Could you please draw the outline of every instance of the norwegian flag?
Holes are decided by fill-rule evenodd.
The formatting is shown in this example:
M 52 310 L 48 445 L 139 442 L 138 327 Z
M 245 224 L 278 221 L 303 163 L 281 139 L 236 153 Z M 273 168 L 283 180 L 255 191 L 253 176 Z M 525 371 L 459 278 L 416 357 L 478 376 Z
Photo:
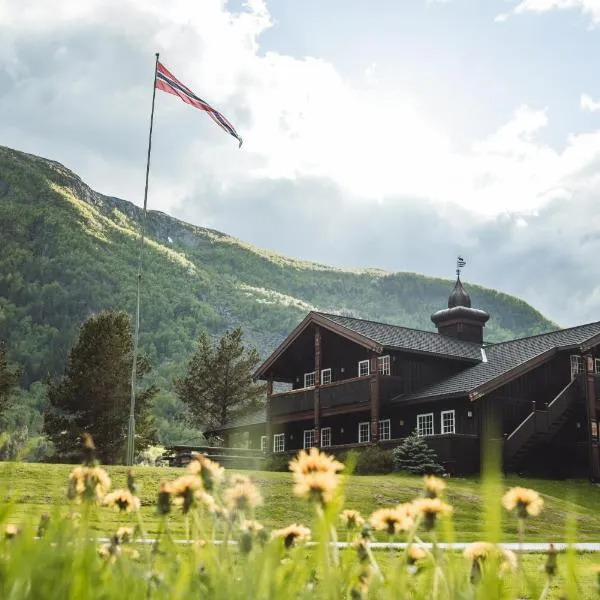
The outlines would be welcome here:
M 220 113 L 199 97 L 183 84 L 159 62 L 157 62 L 156 81 L 156 88 L 179 97 L 184 102 L 208 113 L 211 118 L 225 131 L 234 137 L 239 141 L 239 147 L 242 147 L 242 139 L 236 131 L 232 124 Z

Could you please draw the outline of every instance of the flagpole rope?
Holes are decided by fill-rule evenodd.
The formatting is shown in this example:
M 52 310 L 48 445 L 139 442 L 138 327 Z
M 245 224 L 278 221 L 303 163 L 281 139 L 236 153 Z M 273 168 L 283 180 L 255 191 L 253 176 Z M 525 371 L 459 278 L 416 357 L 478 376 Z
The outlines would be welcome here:
M 130 466 L 134 463 L 135 444 L 134 440 L 135 436 L 135 411 L 136 391 L 137 369 L 137 358 L 139 342 L 140 320 L 140 294 L 141 288 L 143 249 L 144 243 L 147 212 L 147 200 L 153 124 L 156 92 L 156 82 L 159 57 L 159 53 L 155 53 L 155 65 L 150 123 L 147 156 L 143 210 L 140 239 L 137 280 L 136 309 L 135 331 L 131 377 L 131 391 L 130 410 L 128 430 L 126 460 L 126 464 Z

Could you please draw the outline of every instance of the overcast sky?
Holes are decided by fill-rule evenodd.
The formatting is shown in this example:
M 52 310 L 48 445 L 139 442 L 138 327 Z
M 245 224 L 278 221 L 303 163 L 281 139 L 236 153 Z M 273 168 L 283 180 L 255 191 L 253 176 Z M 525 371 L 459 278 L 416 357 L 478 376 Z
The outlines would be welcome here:
M 518 295 L 564 326 L 600 319 L 600 0 L 251 0 L 247 3 L 199 0 L 0 0 L 0 144 L 59 160 L 99 191 L 142 204 L 155 51 L 165 66 L 233 123 L 244 140 L 242 149 L 206 115 L 164 92 L 157 91 L 149 205 L 196 224 L 216 228 L 265 248 L 292 256 L 345 267 L 375 267 L 451 277 L 458 252 L 468 260 L 463 279 Z

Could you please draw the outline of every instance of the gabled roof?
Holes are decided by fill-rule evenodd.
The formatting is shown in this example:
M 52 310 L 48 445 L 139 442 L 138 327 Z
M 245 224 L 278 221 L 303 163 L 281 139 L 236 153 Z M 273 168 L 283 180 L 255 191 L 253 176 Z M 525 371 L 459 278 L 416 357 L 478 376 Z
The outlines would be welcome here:
M 266 407 L 262 407 L 254 411 L 220 427 L 204 431 L 204 435 L 212 433 L 219 432 L 231 429 L 243 427 L 247 427 L 266 423 L 267 418 L 266 411 Z
M 526 372 L 545 361 L 558 351 L 572 349 L 584 351 L 600 342 L 600 321 L 529 337 L 484 346 L 485 360 L 450 377 L 425 387 L 413 393 L 396 397 L 392 402 L 403 402 L 422 399 L 431 399 L 450 396 L 467 395 L 473 400 Z
M 399 350 L 436 356 L 452 359 L 476 362 L 481 360 L 480 344 L 459 340 L 433 332 L 426 331 L 361 319 L 320 312 L 311 311 L 254 373 L 254 378 L 261 378 L 302 333 L 310 324 L 316 324 L 369 349 L 380 353 L 387 349 L 392 350 Z

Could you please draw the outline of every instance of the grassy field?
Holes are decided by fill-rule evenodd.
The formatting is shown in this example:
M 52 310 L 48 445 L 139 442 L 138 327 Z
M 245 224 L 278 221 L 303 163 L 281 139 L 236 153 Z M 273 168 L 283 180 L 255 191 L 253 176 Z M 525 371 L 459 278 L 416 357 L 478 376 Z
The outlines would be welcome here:
M 600 488 L 582 480 L 556 481 L 509 477 L 504 482 L 505 489 L 517 485 L 536 489 L 543 496 L 545 507 L 541 516 L 528 522 L 527 541 L 557 542 L 564 541 L 566 519 L 570 515 L 576 523 L 578 541 L 600 541 Z M 11 520 L 17 522 L 27 516 L 36 518 L 57 503 L 65 513 L 70 507 L 65 495 L 68 475 L 73 467 L 66 465 L 11 463 L 1 463 L 0 468 L 0 498 L 4 509 L 11 510 Z M 346 507 L 357 509 L 366 516 L 378 508 L 390 506 L 410 500 L 420 493 L 422 482 L 421 478 L 393 474 L 384 476 L 350 476 L 346 478 Z M 259 472 L 245 472 L 253 479 L 265 499 L 264 505 L 257 510 L 257 517 L 269 528 L 286 526 L 291 523 L 308 523 L 312 513 L 306 502 L 293 496 L 290 473 Z M 480 492 L 480 481 L 475 478 L 452 478 L 447 481 L 447 500 L 454 508 L 453 518 L 456 541 L 473 541 L 481 537 L 483 508 Z M 172 479 L 182 474 L 184 469 L 140 467 L 135 470 L 140 490 L 143 520 L 149 535 L 155 534 L 158 524 L 154 506 L 159 482 L 163 479 Z M 102 535 L 108 534 L 116 525 L 128 522 L 131 518 L 105 509 L 100 509 L 94 517 L 94 528 Z M 517 541 L 516 520 L 505 513 L 503 523 L 503 541 Z M 107 467 L 114 487 L 125 487 L 127 469 L 123 467 Z M 173 517 L 173 533 L 183 536 L 182 518 Z

